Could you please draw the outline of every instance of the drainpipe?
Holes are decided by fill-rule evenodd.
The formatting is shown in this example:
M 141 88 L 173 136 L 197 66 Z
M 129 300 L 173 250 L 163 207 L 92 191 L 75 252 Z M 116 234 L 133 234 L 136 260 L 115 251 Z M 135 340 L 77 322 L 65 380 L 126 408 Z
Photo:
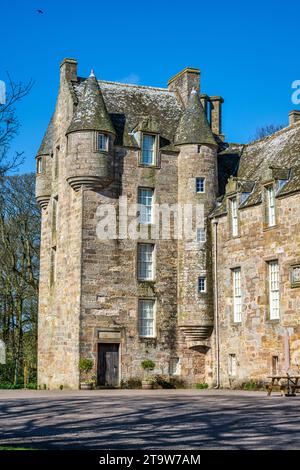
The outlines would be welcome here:
M 214 230 L 214 312 L 215 334 L 215 349 L 216 371 L 216 386 L 213 388 L 220 389 L 220 352 L 219 329 L 219 320 L 218 297 L 218 284 L 217 267 L 218 245 L 218 220 L 214 218 L 213 222 Z

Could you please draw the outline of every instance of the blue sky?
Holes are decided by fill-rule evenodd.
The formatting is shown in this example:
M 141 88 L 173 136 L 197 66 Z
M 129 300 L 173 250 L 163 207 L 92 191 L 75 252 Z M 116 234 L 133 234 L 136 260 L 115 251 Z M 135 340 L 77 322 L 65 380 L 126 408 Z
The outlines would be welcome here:
M 186 66 L 200 67 L 201 71 L 201 88 L 206 94 L 224 96 L 223 130 L 229 141 L 245 142 L 254 135 L 257 127 L 267 124 L 287 123 L 289 110 L 297 108 L 291 101 L 291 83 L 300 78 L 300 68 L 299 3 L 295 1 L 253 0 L 248 2 L 236 1 L 165 0 L 146 2 L 139 1 L 51 0 L 1 0 L 1 21 L 2 43 L 0 54 L 0 79 L 4 78 L 7 70 L 15 81 L 35 79 L 35 85 L 29 96 L 18 106 L 18 114 L 23 127 L 12 145 L 14 150 L 25 150 L 26 161 L 20 171 L 30 171 L 34 169 L 34 157 L 54 107 L 59 83 L 59 64 L 64 57 L 75 57 L 79 63 L 78 75 L 87 76 L 93 66 L 99 79 L 121 81 L 130 79 L 144 85 L 165 86 L 169 78 Z M 43 15 L 37 13 L 36 9 L 44 10 Z

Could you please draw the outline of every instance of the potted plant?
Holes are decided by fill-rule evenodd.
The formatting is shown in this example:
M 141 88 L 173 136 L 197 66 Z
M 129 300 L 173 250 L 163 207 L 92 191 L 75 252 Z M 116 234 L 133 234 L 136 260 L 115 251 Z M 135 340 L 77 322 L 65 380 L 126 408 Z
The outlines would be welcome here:
M 153 378 L 150 377 L 150 371 L 151 371 L 155 368 L 155 364 L 152 360 L 146 359 L 148 360 L 144 360 L 141 362 L 141 366 L 145 372 L 145 375 L 142 381 L 142 389 L 152 389 L 153 387 Z
M 80 375 L 83 379 L 80 383 L 80 389 L 85 390 L 90 390 L 92 389 L 94 384 L 94 379 L 90 378 L 90 373 L 93 368 L 93 360 L 86 358 L 81 358 L 79 362 L 79 369 L 81 374 Z

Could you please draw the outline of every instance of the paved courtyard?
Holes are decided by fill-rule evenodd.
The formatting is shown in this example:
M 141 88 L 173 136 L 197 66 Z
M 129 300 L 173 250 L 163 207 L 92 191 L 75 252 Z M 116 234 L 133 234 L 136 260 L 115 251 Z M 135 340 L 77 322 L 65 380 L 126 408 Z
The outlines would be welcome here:
M 175 390 L 137 391 L 115 390 L 70 392 L 30 391 L 1 391 L 0 393 L 0 446 L 20 446 L 47 449 L 68 449 L 72 448 L 93 449 L 249 449 L 300 449 L 300 396 L 293 398 L 282 398 L 277 394 L 268 398 L 265 393 L 255 392 Z

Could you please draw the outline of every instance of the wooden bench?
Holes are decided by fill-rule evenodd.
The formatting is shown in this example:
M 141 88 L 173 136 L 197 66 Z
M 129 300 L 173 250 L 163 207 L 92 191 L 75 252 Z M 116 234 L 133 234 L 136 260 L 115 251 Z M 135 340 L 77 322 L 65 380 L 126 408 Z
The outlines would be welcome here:
M 283 374 L 281 375 L 276 375 L 268 376 L 268 378 L 272 380 L 271 381 L 267 386 L 267 395 L 270 396 L 273 390 L 273 388 L 279 386 L 280 390 L 282 396 L 295 396 L 295 394 L 296 390 L 300 389 L 300 384 L 298 383 L 300 379 L 300 375 L 295 375 Z

